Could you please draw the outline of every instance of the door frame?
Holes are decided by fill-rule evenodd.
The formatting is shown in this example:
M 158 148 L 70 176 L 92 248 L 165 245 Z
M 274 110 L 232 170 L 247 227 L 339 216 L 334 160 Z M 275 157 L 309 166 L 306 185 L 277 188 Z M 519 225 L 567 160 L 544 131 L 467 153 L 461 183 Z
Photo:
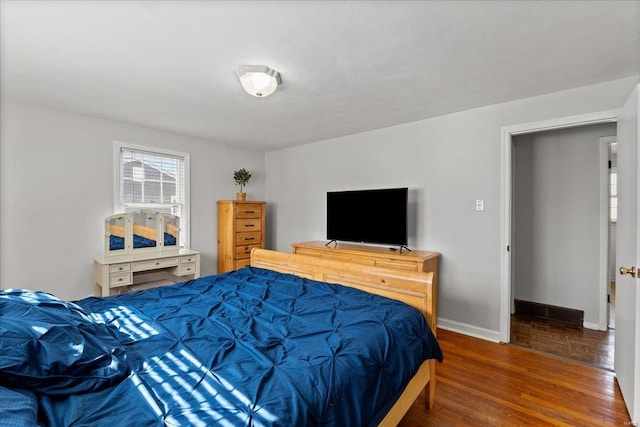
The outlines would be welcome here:
M 512 189 L 513 179 L 512 140 L 513 136 L 543 131 L 563 129 L 588 125 L 606 123 L 616 123 L 619 110 L 611 110 L 579 115 L 502 127 L 501 132 L 501 187 L 500 191 L 501 211 L 500 217 L 501 227 L 501 237 L 500 258 L 501 262 L 500 285 L 500 341 L 504 343 L 510 343 L 510 320 L 512 312 L 513 294 L 513 286 L 511 274 L 512 270 L 512 259 L 510 249 L 512 234 L 512 204 L 513 200 Z M 605 256 L 604 266 L 601 264 L 599 277 L 606 273 L 608 266 L 608 261 Z M 599 308 L 600 319 L 606 316 L 606 305 L 600 303 Z
M 600 263 L 606 258 L 606 268 L 600 268 L 599 275 L 600 284 L 599 317 L 598 329 L 602 331 L 608 330 L 610 316 L 608 303 L 609 285 L 611 281 L 611 275 L 609 255 L 612 250 L 610 246 L 610 230 L 611 226 L 610 217 L 610 173 L 609 162 L 610 144 L 617 141 L 617 134 L 616 136 L 602 137 L 599 140 L 600 184 Z

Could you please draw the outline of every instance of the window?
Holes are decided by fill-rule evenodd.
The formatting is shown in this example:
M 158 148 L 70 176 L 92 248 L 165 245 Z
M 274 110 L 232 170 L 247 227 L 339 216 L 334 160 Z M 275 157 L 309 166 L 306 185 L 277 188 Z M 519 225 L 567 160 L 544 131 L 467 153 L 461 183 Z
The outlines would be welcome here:
M 114 213 L 135 211 L 142 209 L 174 214 L 180 217 L 181 239 L 180 246 L 188 248 L 189 226 L 189 154 L 172 151 L 115 142 L 116 164 L 116 177 L 114 201 Z
M 617 192 L 617 143 L 615 137 L 606 137 L 601 140 L 609 140 L 609 189 L 610 205 L 609 203 L 610 211 L 610 222 L 614 223 L 617 222 L 618 205 Z
M 617 207 L 618 209 L 617 202 L 617 168 L 613 166 L 610 170 L 610 220 L 612 222 L 617 222 Z

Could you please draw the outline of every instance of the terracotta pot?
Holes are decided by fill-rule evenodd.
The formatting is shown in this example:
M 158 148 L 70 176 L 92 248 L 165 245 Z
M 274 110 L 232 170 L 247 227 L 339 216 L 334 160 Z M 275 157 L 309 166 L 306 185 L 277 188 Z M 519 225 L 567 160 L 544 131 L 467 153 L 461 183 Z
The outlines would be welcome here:
M 246 199 L 246 193 L 244 192 L 239 192 L 237 193 L 236 193 L 238 202 L 239 201 L 245 201 Z

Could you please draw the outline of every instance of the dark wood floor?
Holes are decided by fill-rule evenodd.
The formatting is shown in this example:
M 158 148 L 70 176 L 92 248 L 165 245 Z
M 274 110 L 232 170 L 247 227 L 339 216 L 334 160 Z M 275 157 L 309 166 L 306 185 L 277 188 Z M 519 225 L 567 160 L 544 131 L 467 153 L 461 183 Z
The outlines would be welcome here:
M 614 330 L 600 331 L 587 329 L 566 323 L 519 314 L 513 314 L 511 321 L 511 344 L 564 357 L 613 371 L 614 365 L 615 334 Z
M 436 367 L 437 388 L 434 407 L 427 411 L 416 402 L 399 425 L 403 427 L 454 426 L 466 425 L 481 426 L 548 425 L 594 426 L 605 425 L 629 425 L 630 420 L 613 373 L 602 369 L 510 345 L 494 343 L 439 329 L 438 338 L 444 353 L 445 361 Z

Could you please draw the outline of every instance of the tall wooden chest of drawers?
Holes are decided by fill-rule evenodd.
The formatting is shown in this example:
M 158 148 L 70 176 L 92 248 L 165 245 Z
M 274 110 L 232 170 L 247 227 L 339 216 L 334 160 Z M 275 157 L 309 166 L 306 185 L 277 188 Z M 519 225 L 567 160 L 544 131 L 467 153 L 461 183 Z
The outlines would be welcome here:
M 221 273 L 241 268 L 250 264 L 250 252 L 254 247 L 265 248 L 265 220 L 266 202 L 260 201 L 246 201 L 224 200 L 218 202 L 218 273 Z

